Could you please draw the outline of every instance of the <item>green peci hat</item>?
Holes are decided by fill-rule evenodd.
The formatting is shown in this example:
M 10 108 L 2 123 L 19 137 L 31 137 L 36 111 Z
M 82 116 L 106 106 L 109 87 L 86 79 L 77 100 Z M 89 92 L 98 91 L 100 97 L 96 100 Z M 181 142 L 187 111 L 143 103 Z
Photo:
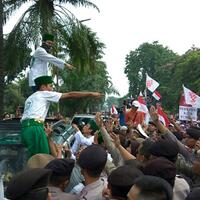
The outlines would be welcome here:
M 54 41 L 54 35 L 48 34 L 43 34 L 42 40 L 44 41 L 51 40 L 49 41 Z
M 94 120 L 91 119 L 88 123 L 90 125 L 90 129 L 94 130 L 92 131 L 95 132 L 98 130 L 99 130 L 99 128 Z
M 44 85 L 48 84 L 52 84 L 53 82 L 52 77 L 50 76 L 41 76 L 39 77 L 34 80 L 36 87 L 38 87 L 38 89 L 41 85 L 45 84 Z
M 91 120 L 87 123 L 90 124 L 90 127 L 94 133 L 95 132 L 98 130 L 100 129 L 99 128 L 94 120 Z M 98 134 L 98 144 L 102 144 L 103 142 L 103 138 L 101 133 L 99 130 Z

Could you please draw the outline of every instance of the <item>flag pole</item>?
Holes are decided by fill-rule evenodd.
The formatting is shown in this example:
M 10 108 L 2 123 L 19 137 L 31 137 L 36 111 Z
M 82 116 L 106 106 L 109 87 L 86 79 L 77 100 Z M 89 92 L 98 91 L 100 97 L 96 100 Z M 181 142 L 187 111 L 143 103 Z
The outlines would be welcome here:
M 148 108 L 149 107 L 147 97 L 147 87 L 146 83 L 147 79 L 147 72 L 145 73 L 146 75 L 145 87 L 144 94 L 147 107 Z

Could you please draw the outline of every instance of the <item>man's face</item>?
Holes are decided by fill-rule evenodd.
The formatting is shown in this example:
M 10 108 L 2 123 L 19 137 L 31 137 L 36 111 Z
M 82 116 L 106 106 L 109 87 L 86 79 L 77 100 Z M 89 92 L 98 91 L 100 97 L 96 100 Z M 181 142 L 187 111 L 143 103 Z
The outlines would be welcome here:
M 90 135 L 92 131 L 90 128 L 90 124 L 86 124 L 83 128 L 83 134 L 88 135 Z
M 40 90 L 43 91 L 52 91 L 53 89 L 53 85 L 51 84 L 43 84 L 42 86 L 41 84 Z
M 52 91 L 53 89 L 53 85 L 51 84 L 47 84 L 46 87 L 47 91 Z
M 128 199 L 129 200 L 137 200 L 137 195 L 138 195 L 140 191 L 138 187 L 134 185 L 133 187 L 132 185 L 132 187 L 128 193 L 127 195 Z
M 54 43 L 53 41 L 49 40 L 48 40 L 44 42 L 47 46 L 52 47 Z
M 148 131 L 151 133 L 157 130 L 156 126 L 152 124 L 149 124 L 148 127 Z
M 137 111 L 138 109 L 138 107 L 133 106 L 130 108 L 134 111 Z

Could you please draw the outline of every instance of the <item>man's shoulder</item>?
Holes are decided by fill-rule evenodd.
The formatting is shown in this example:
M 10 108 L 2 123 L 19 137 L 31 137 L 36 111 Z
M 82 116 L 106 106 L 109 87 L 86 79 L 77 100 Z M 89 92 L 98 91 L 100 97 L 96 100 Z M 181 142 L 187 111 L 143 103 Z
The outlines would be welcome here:
M 65 200 L 77 200 L 79 199 L 78 196 L 74 195 L 75 194 L 66 193 L 62 191 L 61 190 L 61 189 L 57 187 L 51 186 L 52 187 L 48 187 L 52 197 L 52 200 L 58 200 L 56 199 Z
M 77 196 L 73 194 L 62 192 L 60 194 L 60 200 L 78 200 L 79 199 L 78 196 Z
M 146 114 L 144 112 L 138 111 L 137 112 L 138 114 L 142 115 Z
M 32 98 L 38 98 L 36 97 L 45 98 L 49 98 L 50 97 L 59 95 L 59 97 L 61 93 L 54 91 L 50 91 L 44 90 L 46 91 L 37 91 L 30 96 Z
M 33 57 L 39 53 L 44 52 L 42 53 L 47 53 L 47 51 L 43 48 L 41 46 L 37 48 L 33 54 Z

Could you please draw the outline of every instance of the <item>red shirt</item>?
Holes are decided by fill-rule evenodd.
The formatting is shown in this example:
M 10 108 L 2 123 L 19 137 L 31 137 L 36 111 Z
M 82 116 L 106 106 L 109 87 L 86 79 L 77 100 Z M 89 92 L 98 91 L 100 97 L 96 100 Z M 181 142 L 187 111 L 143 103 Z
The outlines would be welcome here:
M 129 124 L 131 122 L 136 125 L 141 124 L 143 124 L 145 116 L 145 114 L 143 112 L 137 111 L 131 109 L 130 111 L 126 112 L 125 116 L 125 120 L 126 124 Z

